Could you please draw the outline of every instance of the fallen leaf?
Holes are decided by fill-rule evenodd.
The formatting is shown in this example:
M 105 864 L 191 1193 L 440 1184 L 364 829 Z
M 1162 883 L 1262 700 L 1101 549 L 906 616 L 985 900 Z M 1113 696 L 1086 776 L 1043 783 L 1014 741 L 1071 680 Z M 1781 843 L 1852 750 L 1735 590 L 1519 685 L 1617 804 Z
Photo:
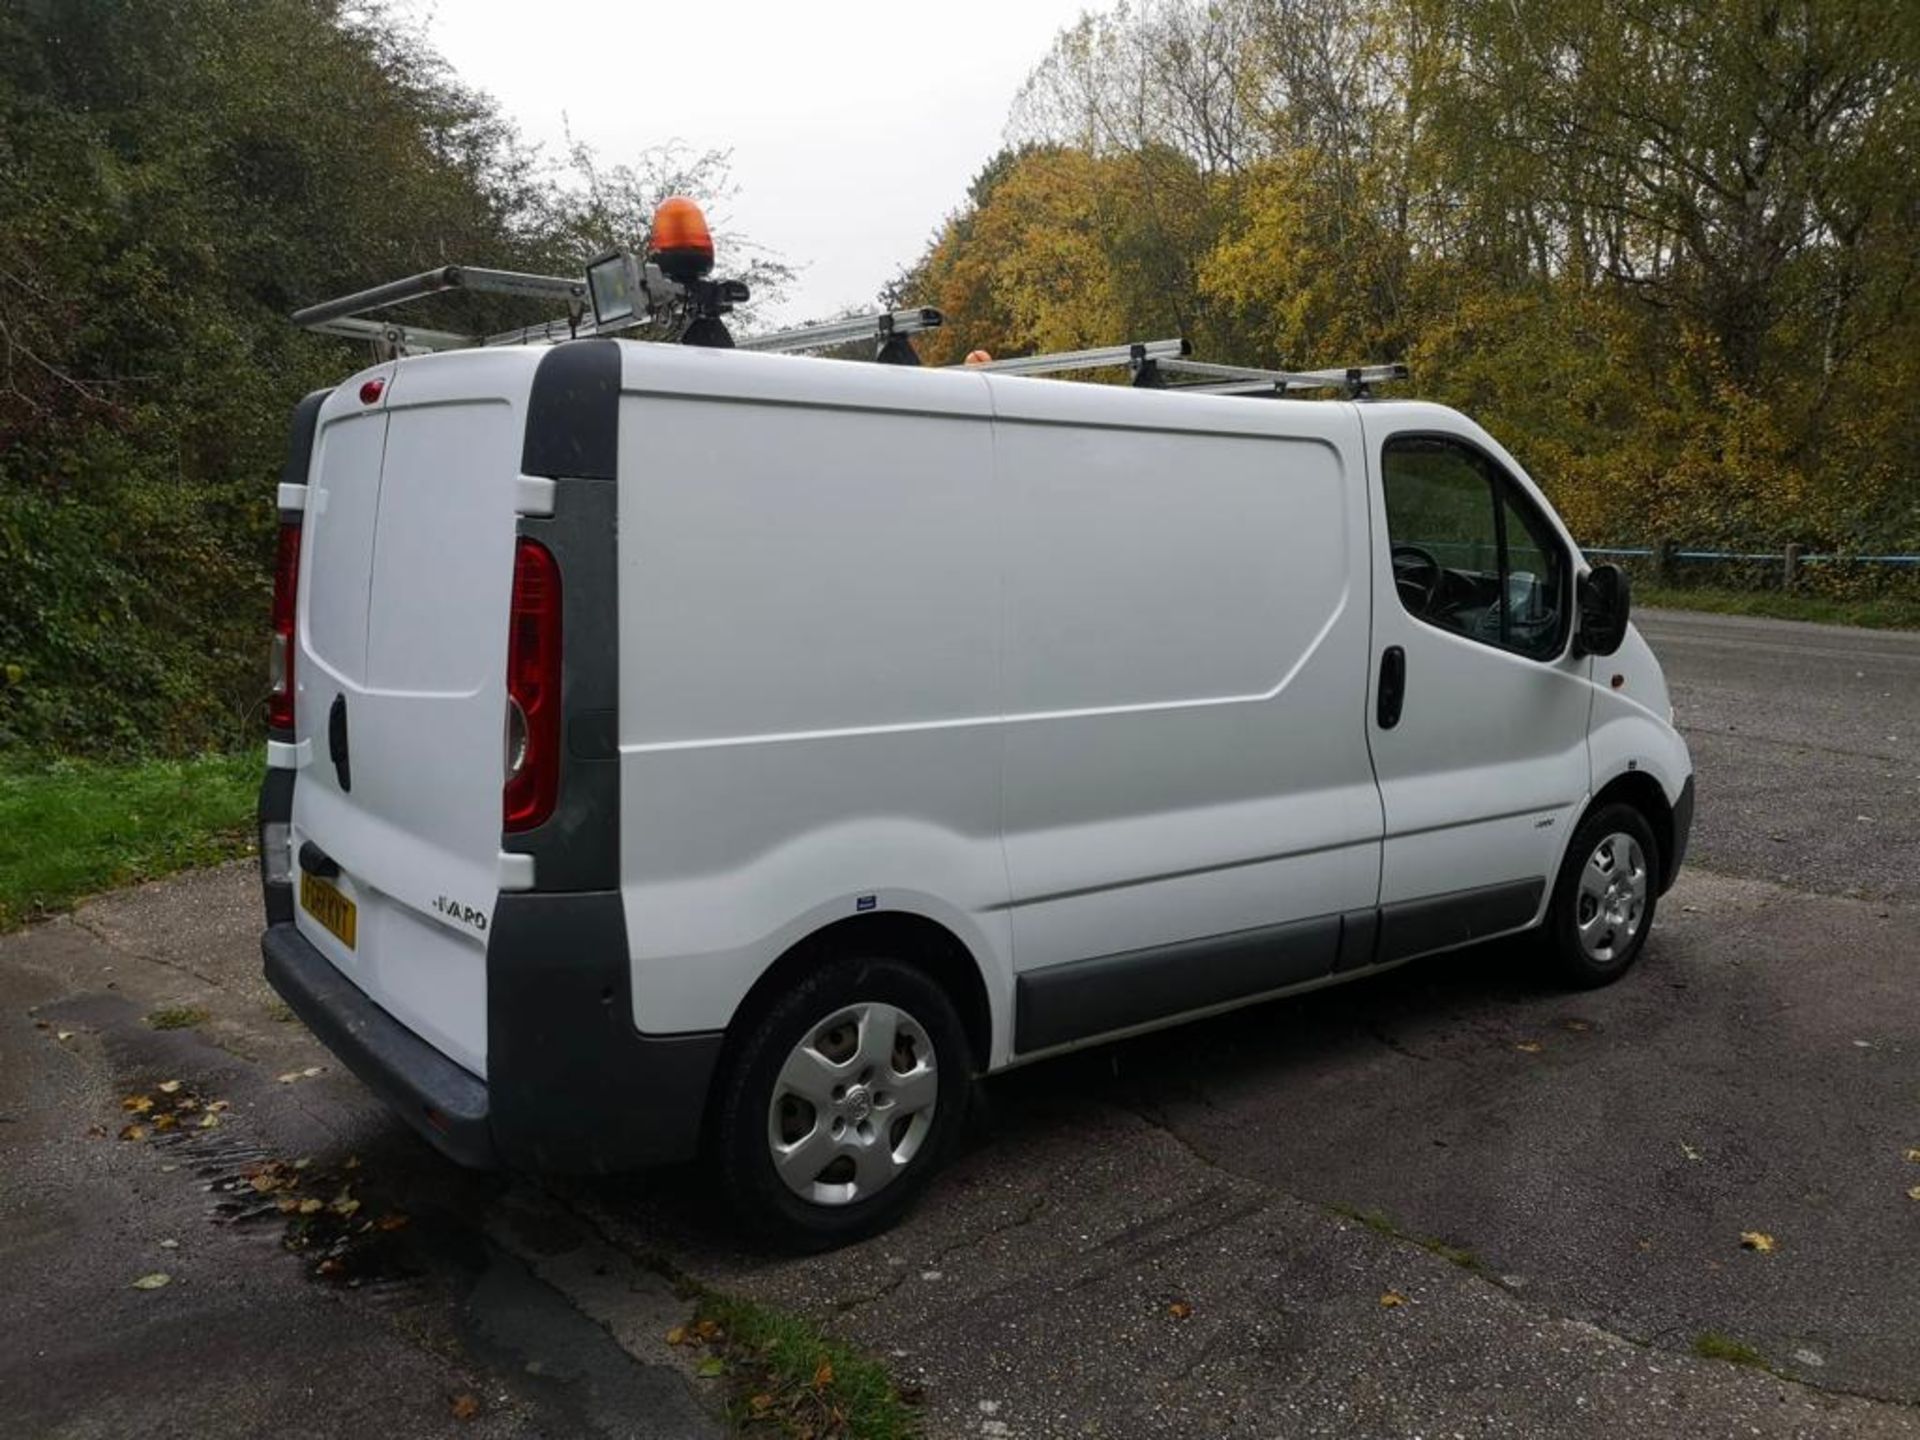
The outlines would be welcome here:
M 822 1392 L 832 1385 L 834 1380 L 834 1371 L 830 1360 L 822 1359 L 816 1368 L 812 1381 L 812 1388 L 817 1392 Z
M 277 1083 L 288 1084 L 294 1083 L 302 1077 L 298 1071 L 290 1072 L 284 1073 L 276 1077 Z
M 1920 1186 L 1916 1186 L 1911 1188 L 1906 1192 L 1909 1198 L 1916 1201 L 1920 1201 Z
M 251 1177 L 250 1184 L 255 1191 L 264 1194 L 282 1187 L 285 1182 L 271 1171 L 263 1171 Z
M 154 1272 L 136 1279 L 132 1284 L 132 1288 L 147 1290 L 156 1290 L 169 1284 L 171 1279 L 170 1275 L 164 1272 Z
M 305 1215 L 319 1213 L 324 1207 L 324 1203 L 316 1197 L 310 1197 L 300 1201 L 297 1207 L 299 1213 Z
M 123 1110 L 135 1114 L 145 1114 L 152 1110 L 154 1102 L 148 1097 L 144 1095 L 131 1095 L 123 1098 L 121 1103 Z
M 361 1163 L 358 1155 L 351 1155 L 343 1162 L 342 1169 L 349 1171 L 358 1169 Z
M 170 1079 L 159 1083 L 156 1088 L 162 1093 L 171 1095 L 181 1090 L 181 1082 L 176 1079 Z
M 769 1393 L 758 1393 L 750 1397 L 749 1403 L 751 1410 L 757 1415 L 762 1415 L 774 1405 L 774 1397 Z
M 1189 1318 L 1193 1312 L 1193 1308 L 1191 1304 L 1183 1300 L 1170 1303 L 1169 1308 L 1169 1314 L 1174 1318 L 1182 1320 Z
M 209 1111 L 202 1115 L 197 1123 L 197 1128 L 207 1129 L 216 1127 L 221 1121 L 217 1112 Z
M 666 1343 L 671 1346 L 680 1346 L 686 1342 L 688 1334 L 687 1328 L 683 1325 L 675 1325 L 666 1332 L 665 1339 Z
M 303 1078 L 311 1078 L 322 1073 L 324 1067 L 318 1066 L 309 1066 L 302 1070 L 300 1073 Z
M 148 1132 L 147 1127 L 137 1124 L 127 1124 L 119 1133 L 119 1138 L 124 1141 L 142 1141 L 146 1139 Z
M 74 1032 L 66 1030 L 56 1031 L 56 1040 L 63 1042 L 68 1040 L 73 1037 Z
M 709 1356 L 701 1361 L 696 1368 L 696 1374 L 701 1378 L 715 1378 L 724 1374 L 725 1368 L 724 1362 L 718 1356 Z
M 1905 1159 L 1909 1162 L 1916 1163 L 1920 1163 L 1920 1148 L 1909 1148 L 1905 1153 Z
M 1531 1054 L 1543 1052 L 1544 1047 L 1541 1042 L 1533 1041 L 1518 1042 L 1514 1047 L 1518 1051 Z
M 1770 1253 L 1777 1247 L 1774 1237 L 1764 1232 L 1751 1231 L 1741 1233 L 1740 1244 L 1743 1248 L 1761 1253 Z
M 165 1132 L 178 1127 L 178 1117 L 169 1113 L 162 1113 L 154 1118 L 153 1127 L 156 1133 Z
M 161 1249 L 173 1250 L 178 1248 L 179 1243 L 177 1239 L 167 1238 L 158 1242 Z
M 226 1111 L 232 1107 L 228 1100 L 216 1100 L 207 1104 L 206 1110 L 211 1113 L 218 1113 Z
M 1577 1033 L 1591 1031 L 1591 1026 L 1590 1022 L 1578 1019 L 1569 1019 L 1563 1022 L 1566 1030 Z
M 375 1223 L 377 1229 L 384 1232 L 396 1231 L 406 1226 L 409 1222 L 409 1217 L 403 1213 L 393 1212 L 381 1216 Z
M 719 1325 L 711 1319 L 700 1319 L 695 1326 L 695 1332 L 701 1342 L 711 1342 L 720 1337 L 722 1332 Z
M 333 1202 L 329 1208 L 336 1214 L 344 1218 L 351 1218 L 361 1207 L 361 1201 L 344 1195 Z
M 1702 1159 L 1701 1153 L 1689 1144 L 1681 1142 L 1680 1147 L 1686 1159 L 1690 1161 L 1698 1161 Z
M 481 1405 L 477 1398 L 469 1393 L 463 1393 L 451 1399 L 450 1410 L 454 1419 L 462 1421 L 472 1420 L 480 1413 Z
M 1383 1293 L 1379 1299 L 1379 1304 L 1385 1308 L 1394 1308 L 1406 1304 L 1406 1296 L 1396 1291 L 1390 1290 Z
M 281 1213 L 292 1213 L 298 1210 L 301 1202 L 294 1196 L 281 1196 L 277 1201 L 277 1206 Z

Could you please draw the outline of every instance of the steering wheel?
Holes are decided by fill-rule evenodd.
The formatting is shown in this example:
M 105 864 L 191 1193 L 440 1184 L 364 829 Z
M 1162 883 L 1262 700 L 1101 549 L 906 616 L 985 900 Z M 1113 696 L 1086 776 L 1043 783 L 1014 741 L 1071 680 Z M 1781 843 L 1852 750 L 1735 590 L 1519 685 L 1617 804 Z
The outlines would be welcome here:
M 1390 551 L 1394 581 L 1409 609 L 1419 613 L 1428 612 L 1437 596 L 1443 580 L 1444 570 L 1435 556 L 1420 546 L 1404 543 L 1394 543 Z

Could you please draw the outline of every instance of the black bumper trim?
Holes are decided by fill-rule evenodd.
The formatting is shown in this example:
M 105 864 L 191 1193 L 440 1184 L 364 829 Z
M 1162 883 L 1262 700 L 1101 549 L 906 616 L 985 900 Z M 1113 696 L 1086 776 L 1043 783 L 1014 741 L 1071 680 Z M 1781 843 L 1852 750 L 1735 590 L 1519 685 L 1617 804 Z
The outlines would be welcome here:
M 700 1146 L 710 1088 L 725 1037 L 719 1032 L 649 1035 L 635 1029 L 625 915 L 618 890 L 574 893 L 506 893 L 499 895 L 487 933 L 488 1063 L 495 1104 L 494 1129 L 501 1155 L 509 1165 L 547 1172 L 614 1173 L 694 1158 Z
M 1671 855 L 1667 856 L 1661 894 L 1670 888 L 1677 878 L 1688 849 L 1695 808 L 1695 777 L 1690 774 L 1684 783 L 1679 798 L 1672 808 L 1672 834 Z
M 499 1162 L 490 1123 L 489 1093 L 486 1083 L 455 1064 L 372 1001 L 336 969 L 291 923 L 270 925 L 261 939 L 266 978 L 308 1028 L 365 1084 L 439 1150 L 459 1164 L 488 1169 Z

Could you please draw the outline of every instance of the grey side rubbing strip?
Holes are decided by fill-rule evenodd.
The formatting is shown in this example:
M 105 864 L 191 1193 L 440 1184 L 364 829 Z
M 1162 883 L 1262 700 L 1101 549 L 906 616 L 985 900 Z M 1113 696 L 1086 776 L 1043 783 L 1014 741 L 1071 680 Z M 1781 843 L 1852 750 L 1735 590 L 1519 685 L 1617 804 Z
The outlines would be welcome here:
M 1337 914 L 1278 924 L 1053 966 L 1020 975 L 1016 988 L 1015 1051 L 1025 1053 L 1268 992 L 1330 973 L 1341 945 L 1342 919 Z
M 1544 879 L 1532 878 L 1393 904 L 1381 909 L 1381 929 L 1377 960 L 1385 963 L 1481 939 L 1525 926 L 1535 918 L 1545 886 Z

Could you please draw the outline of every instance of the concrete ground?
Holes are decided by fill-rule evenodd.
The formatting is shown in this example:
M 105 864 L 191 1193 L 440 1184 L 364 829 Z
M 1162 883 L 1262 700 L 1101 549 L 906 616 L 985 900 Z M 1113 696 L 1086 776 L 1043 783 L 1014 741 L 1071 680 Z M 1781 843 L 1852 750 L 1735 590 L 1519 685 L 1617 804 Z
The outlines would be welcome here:
M 462 1174 L 430 1153 L 275 1007 L 259 976 L 253 875 L 239 866 L 117 894 L 0 943 L 0 1412 L 20 1435 L 695 1435 L 716 1433 L 712 1390 L 661 1337 L 687 1313 L 659 1264 L 808 1315 L 869 1349 L 924 1393 L 928 1433 L 943 1436 L 1920 1436 L 1920 1159 L 1920 769 L 1910 752 L 1920 701 L 1920 637 L 1659 613 L 1642 623 L 1667 666 L 1701 774 L 1693 866 L 1665 902 L 1642 968 L 1613 989 L 1573 996 L 1544 986 L 1525 944 L 1505 943 L 1006 1075 L 985 1086 L 986 1115 L 970 1148 L 902 1228 L 867 1244 L 800 1262 L 742 1250 L 694 1175 L 587 1183 Z M 240 1178 L 268 1158 L 309 1161 L 299 1192 L 407 1222 L 332 1253 L 283 1249 L 288 1219 Z M 122 1100 L 168 1079 L 220 1109 L 215 1126 L 121 1142 Z M 208 1012 L 195 1028 L 155 1031 L 142 1018 L 178 1005 Z

